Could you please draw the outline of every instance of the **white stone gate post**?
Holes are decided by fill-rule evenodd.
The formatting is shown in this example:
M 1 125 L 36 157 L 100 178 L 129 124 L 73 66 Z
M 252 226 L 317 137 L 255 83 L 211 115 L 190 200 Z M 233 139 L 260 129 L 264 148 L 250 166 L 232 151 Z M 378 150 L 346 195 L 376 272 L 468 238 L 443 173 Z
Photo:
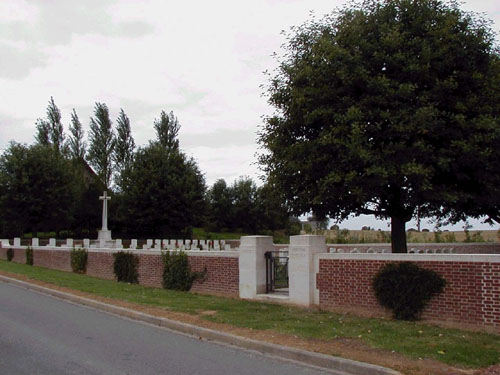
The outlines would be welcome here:
M 266 293 L 266 267 L 265 252 L 274 250 L 273 239 L 271 236 L 245 236 L 240 239 L 239 258 L 239 294 L 240 298 L 244 298 L 251 299 L 255 298 L 257 294 Z
M 289 292 L 290 302 L 307 306 L 313 305 L 315 301 L 316 285 L 316 280 L 314 258 L 315 253 L 325 253 L 327 250 L 325 237 L 317 235 L 299 235 L 290 237 L 289 258 L 289 267 L 288 271 L 289 277 Z

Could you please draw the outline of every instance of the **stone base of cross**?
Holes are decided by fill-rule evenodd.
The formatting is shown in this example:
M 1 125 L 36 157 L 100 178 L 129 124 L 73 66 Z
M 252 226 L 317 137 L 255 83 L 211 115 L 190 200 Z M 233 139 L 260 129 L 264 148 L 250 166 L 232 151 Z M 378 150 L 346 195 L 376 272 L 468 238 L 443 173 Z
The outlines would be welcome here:
M 98 240 L 103 240 L 108 241 L 112 240 L 111 231 L 112 230 L 98 230 Z

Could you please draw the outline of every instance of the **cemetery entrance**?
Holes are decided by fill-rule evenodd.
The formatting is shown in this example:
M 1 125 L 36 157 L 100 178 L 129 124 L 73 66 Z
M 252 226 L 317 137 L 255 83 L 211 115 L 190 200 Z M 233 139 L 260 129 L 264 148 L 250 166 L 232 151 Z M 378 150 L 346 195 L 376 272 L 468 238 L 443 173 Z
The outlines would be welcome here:
M 289 287 L 288 266 L 289 257 L 288 255 L 288 251 L 282 250 L 277 251 L 270 251 L 265 253 L 266 263 L 266 293 L 273 293 L 277 292 L 285 294 L 288 294 Z

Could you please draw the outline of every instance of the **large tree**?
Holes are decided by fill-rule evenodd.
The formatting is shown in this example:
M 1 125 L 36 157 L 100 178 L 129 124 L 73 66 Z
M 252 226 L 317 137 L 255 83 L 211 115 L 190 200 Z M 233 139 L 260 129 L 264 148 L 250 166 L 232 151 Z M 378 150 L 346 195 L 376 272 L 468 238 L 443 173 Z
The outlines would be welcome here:
M 46 145 L 27 146 L 13 142 L 0 158 L 0 211 L 5 224 L 4 234 L 8 236 L 22 236 L 25 232 L 50 231 L 58 231 L 62 229 L 69 229 L 72 223 L 72 216 L 75 199 L 74 191 L 75 181 L 72 167 L 69 161 L 53 148 Z
M 351 215 L 370 214 L 383 219 L 391 219 L 393 252 L 406 252 L 405 224 L 414 216 L 417 206 L 421 217 L 435 215 L 444 207 L 461 210 L 459 204 L 465 191 L 474 198 L 477 191 L 460 187 L 462 180 L 471 181 L 469 173 L 474 168 L 474 176 L 481 178 L 485 172 L 499 174 L 499 166 L 486 156 L 498 153 L 499 128 L 498 64 L 499 56 L 489 24 L 478 16 L 461 11 L 456 3 L 433 0 L 368 0 L 349 6 L 319 21 L 313 20 L 291 31 L 284 56 L 279 57 L 279 66 L 269 85 L 269 103 L 276 107 L 275 115 L 267 119 L 260 134 L 260 143 L 268 150 L 260 156 L 260 162 L 274 184 L 286 194 L 287 202 L 297 213 L 313 212 L 318 215 L 342 220 Z
M 233 216 L 233 209 L 231 189 L 226 183 L 224 179 L 218 179 L 207 192 L 207 200 L 209 212 L 207 219 L 208 223 L 208 230 L 221 231 L 226 229 L 232 228 L 234 223 Z
M 205 202 L 205 180 L 196 163 L 193 159 L 188 157 L 179 149 L 176 137 L 168 138 L 171 140 L 165 143 L 164 132 L 158 131 L 158 138 L 144 147 L 139 148 L 135 154 L 129 171 L 123 185 L 123 190 L 120 200 L 121 205 L 120 216 L 126 217 L 128 221 L 122 220 L 122 226 L 128 235 L 157 236 L 163 237 L 182 236 L 190 236 L 192 227 L 200 225 L 206 209 Z
M 112 158 L 115 145 L 115 138 L 112 127 L 112 123 L 109 116 L 109 111 L 107 105 L 103 103 L 96 103 L 94 113 L 94 118 L 90 118 L 89 146 L 87 158 L 91 166 L 94 167 L 97 173 L 107 188 L 109 188 L 111 183 L 113 168 L 113 160 Z

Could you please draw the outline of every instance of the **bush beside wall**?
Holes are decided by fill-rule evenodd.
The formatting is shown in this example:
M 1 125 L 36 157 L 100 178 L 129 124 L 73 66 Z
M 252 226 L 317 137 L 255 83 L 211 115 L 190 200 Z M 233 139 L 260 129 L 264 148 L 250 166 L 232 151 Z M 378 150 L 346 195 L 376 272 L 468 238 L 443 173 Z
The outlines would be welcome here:
M 373 279 L 372 284 L 375 296 L 381 305 L 392 310 L 394 318 L 400 320 L 417 320 L 432 297 L 441 293 L 446 285 L 445 279 L 433 271 L 425 269 L 412 262 L 399 262 L 397 263 L 386 263 L 377 273 Z
M 26 250 L 26 264 L 29 265 L 33 265 L 34 258 L 33 257 L 33 248 L 29 246 L 28 246 Z
M 114 260 L 113 268 L 116 279 L 120 282 L 138 283 L 138 271 L 139 257 L 131 252 L 120 251 L 113 254 Z
M 163 272 L 163 287 L 167 289 L 171 289 L 184 291 L 188 291 L 191 289 L 192 285 L 195 280 L 203 280 L 207 274 L 206 268 L 201 272 L 192 272 L 188 259 L 188 257 L 186 253 L 182 251 L 178 252 L 172 252 L 166 251 L 162 256 L 164 269 Z
M 72 271 L 76 273 L 85 273 L 86 271 L 87 266 L 88 254 L 87 250 L 84 248 L 81 249 L 73 248 L 70 254 Z

